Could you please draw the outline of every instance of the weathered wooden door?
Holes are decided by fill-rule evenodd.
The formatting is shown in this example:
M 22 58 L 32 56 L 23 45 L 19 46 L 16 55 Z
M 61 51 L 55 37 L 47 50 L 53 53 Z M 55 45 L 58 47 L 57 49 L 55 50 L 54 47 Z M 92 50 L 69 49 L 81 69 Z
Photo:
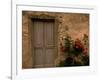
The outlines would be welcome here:
M 55 59 L 57 55 L 56 50 L 56 46 L 55 41 L 56 43 L 55 35 L 56 37 L 55 32 L 54 20 L 44 20 L 42 19 L 38 20 L 40 19 L 35 20 L 37 19 L 33 20 L 33 25 L 31 29 L 33 30 L 31 30 L 32 32 L 32 47 L 33 61 L 33 66 L 34 68 L 49 67 L 54 67 L 54 65 Z

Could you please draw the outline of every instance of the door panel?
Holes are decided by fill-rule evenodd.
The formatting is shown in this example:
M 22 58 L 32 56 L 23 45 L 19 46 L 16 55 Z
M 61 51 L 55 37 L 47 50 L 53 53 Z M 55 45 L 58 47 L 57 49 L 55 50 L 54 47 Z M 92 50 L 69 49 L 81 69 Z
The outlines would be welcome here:
M 35 47 L 40 46 L 38 47 L 43 46 L 43 23 L 39 21 L 37 22 L 38 21 L 34 21 L 34 34 L 33 32 L 34 38 L 34 45 Z
M 44 27 L 45 25 L 45 45 L 47 46 L 54 45 L 54 24 L 51 22 L 45 22 Z
M 54 53 L 54 49 L 50 48 L 52 49 L 46 49 L 45 60 L 46 58 L 45 64 L 50 65 L 50 66 L 54 64 L 54 57 L 55 57 Z
M 35 58 L 34 56 L 35 60 L 35 67 L 42 67 L 42 66 L 44 63 L 44 58 L 43 49 L 36 49 L 34 50 L 35 56 L 34 54 Z

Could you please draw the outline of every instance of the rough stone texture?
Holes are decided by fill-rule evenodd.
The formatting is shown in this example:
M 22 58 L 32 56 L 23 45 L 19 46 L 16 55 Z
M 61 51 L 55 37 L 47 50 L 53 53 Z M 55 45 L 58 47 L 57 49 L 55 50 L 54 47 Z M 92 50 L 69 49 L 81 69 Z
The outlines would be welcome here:
M 31 48 L 30 37 L 29 23 L 29 19 L 33 17 L 34 18 L 42 18 L 47 19 L 45 18 L 49 19 L 50 18 L 55 19 L 55 24 L 57 27 L 57 38 L 58 52 L 57 50 L 58 54 L 58 57 L 56 61 L 57 64 L 59 60 L 62 59 L 63 59 L 61 55 L 60 56 L 60 51 L 59 49 L 60 45 L 59 45 L 61 41 L 62 43 L 62 37 L 63 39 L 66 35 L 70 35 L 73 39 L 80 38 L 80 40 L 83 36 L 83 34 L 85 34 L 89 35 L 89 14 L 75 13 L 63 13 L 47 12 L 37 12 L 27 11 L 23 11 L 23 21 L 22 19 L 23 25 L 22 23 L 23 27 L 22 29 L 23 37 L 22 35 L 23 39 L 22 41 L 23 45 L 22 62 L 23 65 L 21 66 L 24 68 L 32 68 L 32 63 L 33 65 L 32 60 Z
M 28 24 L 29 24 L 28 21 L 28 16 L 26 15 L 24 16 L 23 17 L 23 23 L 22 36 L 22 48 L 23 46 L 22 51 L 22 67 L 25 68 L 31 68 L 32 66 L 32 57 L 30 56 L 32 56 L 31 53 L 30 39 L 28 38 L 30 38 Z

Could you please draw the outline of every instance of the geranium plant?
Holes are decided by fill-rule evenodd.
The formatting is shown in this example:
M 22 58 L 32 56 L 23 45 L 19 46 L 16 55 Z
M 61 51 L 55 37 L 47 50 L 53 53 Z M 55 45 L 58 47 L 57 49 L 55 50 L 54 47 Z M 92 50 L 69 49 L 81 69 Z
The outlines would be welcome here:
M 63 46 L 61 42 L 60 45 L 60 50 L 63 56 L 64 54 L 65 58 L 63 61 L 59 61 L 61 62 L 56 66 L 62 67 L 66 66 L 64 67 L 71 66 L 88 66 L 89 64 L 89 46 L 88 39 L 88 35 L 84 34 L 83 39 L 80 39 L 78 38 L 74 40 L 70 37 L 72 36 L 67 35 L 63 40 L 64 41 L 64 45 Z

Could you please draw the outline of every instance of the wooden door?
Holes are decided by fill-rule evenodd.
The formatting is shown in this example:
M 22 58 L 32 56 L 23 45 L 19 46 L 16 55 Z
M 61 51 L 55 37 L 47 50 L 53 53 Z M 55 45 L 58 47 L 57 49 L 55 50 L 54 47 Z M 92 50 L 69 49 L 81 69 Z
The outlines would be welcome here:
M 55 31 L 54 20 L 44 20 L 40 19 L 42 20 L 33 20 L 33 25 L 31 29 L 33 30 L 31 30 L 32 32 L 32 47 L 33 51 L 32 49 L 33 59 L 33 67 L 37 68 L 46 67 L 54 67 L 54 64 L 57 53 L 56 52 L 56 47 L 55 40 L 56 40 L 55 38 L 56 34 L 55 36 Z

